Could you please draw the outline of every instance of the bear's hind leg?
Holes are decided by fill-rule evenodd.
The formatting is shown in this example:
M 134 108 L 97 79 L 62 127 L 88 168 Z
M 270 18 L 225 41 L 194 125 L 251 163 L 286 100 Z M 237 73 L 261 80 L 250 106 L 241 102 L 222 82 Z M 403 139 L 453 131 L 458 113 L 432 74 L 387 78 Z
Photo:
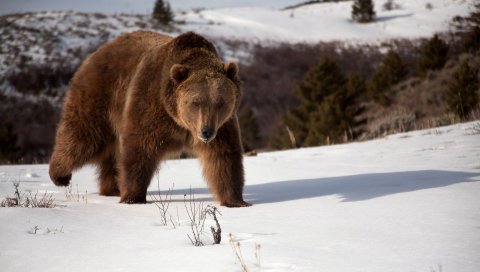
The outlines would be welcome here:
M 115 153 L 114 148 L 110 148 L 112 149 L 107 150 L 105 155 L 101 157 L 98 164 L 99 186 L 100 191 L 100 195 L 109 196 L 119 196 L 120 194 L 118 186 L 118 173 L 117 162 L 115 158 Z

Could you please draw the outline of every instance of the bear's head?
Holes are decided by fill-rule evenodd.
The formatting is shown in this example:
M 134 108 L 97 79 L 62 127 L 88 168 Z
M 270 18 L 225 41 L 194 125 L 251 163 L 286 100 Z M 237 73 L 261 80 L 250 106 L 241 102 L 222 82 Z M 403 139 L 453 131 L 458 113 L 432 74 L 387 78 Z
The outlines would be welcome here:
M 174 64 L 170 70 L 170 77 L 173 83 L 176 95 L 176 104 L 177 122 L 181 126 L 189 130 L 194 139 L 207 143 L 213 140 L 221 126 L 234 116 L 241 96 L 237 77 L 238 71 L 237 64 L 230 62 L 223 65 L 223 69 L 208 69 L 202 70 L 190 69 L 186 66 L 181 64 Z

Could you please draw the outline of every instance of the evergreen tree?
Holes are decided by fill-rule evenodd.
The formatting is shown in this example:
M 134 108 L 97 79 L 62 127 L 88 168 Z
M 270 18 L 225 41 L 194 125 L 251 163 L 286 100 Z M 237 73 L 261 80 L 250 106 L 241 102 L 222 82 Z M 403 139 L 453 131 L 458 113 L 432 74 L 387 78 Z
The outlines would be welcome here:
M 375 16 L 374 5 L 372 0 L 354 0 L 352 6 L 351 16 L 353 21 L 361 23 L 366 23 L 371 22 L 374 20 Z
M 402 80 L 405 79 L 408 73 L 406 65 L 403 62 L 398 54 L 394 51 L 390 50 L 383 59 L 379 67 L 372 77 L 369 88 L 370 95 L 374 100 L 383 105 L 388 105 L 389 103 L 388 99 L 385 94 L 389 89 Z
M 437 70 L 442 69 L 446 62 L 448 57 L 449 46 L 441 39 L 440 39 L 438 35 L 435 35 L 423 45 L 421 49 L 421 56 L 417 64 L 417 71 L 418 75 L 422 76 L 426 75 L 427 71 L 432 70 Z
M 365 117 L 360 118 L 361 114 L 363 114 L 365 110 L 364 101 L 369 100 L 366 96 L 367 90 L 365 79 L 355 72 L 351 72 L 348 76 L 346 86 L 346 92 L 345 109 L 347 115 L 352 117 L 353 122 L 350 123 L 351 135 L 350 135 L 353 139 L 360 135 L 363 131 L 362 126 L 366 124 L 367 121 Z
M 464 35 L 463 42 L 463 51 L 469 53 L 474 54 L 478 54 L 480 51 L 480 28 L 479 26 L 475 26 L 468 32 Z
M 472 54 L 476 54 L 480 52 L 480 3 L 476 3 L 474 6 L 474 10 L 469 15 L 464 17 L 458 16 L 453 19 L 454 23 L 456 27 L 462 38 L 462 46 L 463 52 L 471 53 Z
M 345 142 L 357 136 L 360 132 L 358 126 L 365 123 L 365 119 L 359 120 L 358 116 L 364 111 L 364 107 L 360 104 L 360 100 L 365 91 L 365 82 L 361 77 L 354 73 L 349 75 L 347 82 L 334 93 L 325 98 L 314 113 L 312 113 L 312 124 L 305 142 L 304 146 L 313 146 L 328 143 L 332 143 Z
M 312 67 L 306 74 L 302 81 L 296 86 L 295 94 L 299 102 L 299 106 L 289 111 L 288 112 L 284 119 L 286 126 L 294 135 L 297 146 L 304 146 L 306 138 L 311 131 L 313 126 L 315 125 L 312 119 L 312 113 L 318 110 L 318 108 L 325 98 L 337 92 L 341 88 L 342 88 L 346 81 L 337 64 L 332 60 L 328 58 L 322 58 L 320 62 Z
M 162 0 L 156 0 L 154 7 L 152 17 L 158 22 L 165 25 L 170 25 L 173 20 L 173 14 L 170 7 L 169 3 Z
M 479 88 L 478 68 L 470 66 L 466 60 L 460 66 L 453 74 L 449 83 L 449 87 L 447 93 L 447 102 L 451 111 L 463 119 L 465 119 L 471 111 L 477 107 L 479 103 L 479 96 L 478 92 Z
M 260 139 L 260 132 L 258 122 L 253 111 L 251 107 L 245 106 L 238 116 L 240 129 L 241 131 L 243 147 L 246 152 L 253 150 L 257 147 Z
M 297 84 L 295 94 L 299 102 L 298 106 L 289 110 L 282 120 L 283 122 L 272 130 L 269 146 L 277 149 L 287 148 L 291 148 L 293 144 L 297 147 L 320 145 L 329 142 L 340 142 L 344 140 L 353 138 L 356 134 L 355 130 L 361 121 L 357 120 L 357 116 L 361 113 L 363 109 L 358 102 L 362 94 L 365 93 L 365 83 L 363 79 L 357 75 L 353 74 L 346 79 L 335 62 L 327 58 L 323 58 L 319 63 L 311 67 L 301 82 Z

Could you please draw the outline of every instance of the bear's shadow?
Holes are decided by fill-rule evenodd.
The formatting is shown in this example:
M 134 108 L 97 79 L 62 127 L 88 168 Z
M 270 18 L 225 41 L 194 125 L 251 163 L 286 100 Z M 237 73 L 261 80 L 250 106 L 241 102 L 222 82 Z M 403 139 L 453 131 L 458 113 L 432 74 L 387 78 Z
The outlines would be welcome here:
M 274 203 L 295 200 L 334 195 L 338 195 L 342 201 L 346 202 L 355 201 L 362 201 L 394 194 L 448 186 L 459 183 L 480 181 L 480 173 L 433 170 L 422 170 L 418 171 L 414 171 L 383 173 L 378 173 L 311 179 L 279 181 L 245 186 L 244 193 L 245 200 L 254 204 Z M 184 201 L 184 198 L 189 199 L 190 189 L 176 189 L 171 192 L 172 196 L 172 202 Z M 207 188 L 192 188 L 191 190 L 197 195 L 208 195 L 210 194 Z M 195 197 L 195 201 L 213 201 L 213 197 L 205 197 L 199 198 Z M 158 191 L 150 191 L 149 194 L 158 194 Z M 165 197 L 165 192 L 162 191 L 162 197 Z

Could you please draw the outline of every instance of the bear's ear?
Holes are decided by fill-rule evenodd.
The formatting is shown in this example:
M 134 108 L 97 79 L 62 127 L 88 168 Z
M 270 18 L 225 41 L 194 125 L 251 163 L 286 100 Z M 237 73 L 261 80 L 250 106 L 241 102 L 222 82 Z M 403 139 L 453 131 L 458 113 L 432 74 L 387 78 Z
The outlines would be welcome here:
M 175 64 L 171 67 L 170 72 L 170 78 L 175 82 L 173 83 L 178 84 L 180 83 L 188 77 L 188 72 L 189 74 L 188 68 L 180 64 Z
M 233 62 L 229 62 L 224 64 L 224 69 L 228 78 L 235 81 L 237 80 L 238 68 L 238 66 Z

